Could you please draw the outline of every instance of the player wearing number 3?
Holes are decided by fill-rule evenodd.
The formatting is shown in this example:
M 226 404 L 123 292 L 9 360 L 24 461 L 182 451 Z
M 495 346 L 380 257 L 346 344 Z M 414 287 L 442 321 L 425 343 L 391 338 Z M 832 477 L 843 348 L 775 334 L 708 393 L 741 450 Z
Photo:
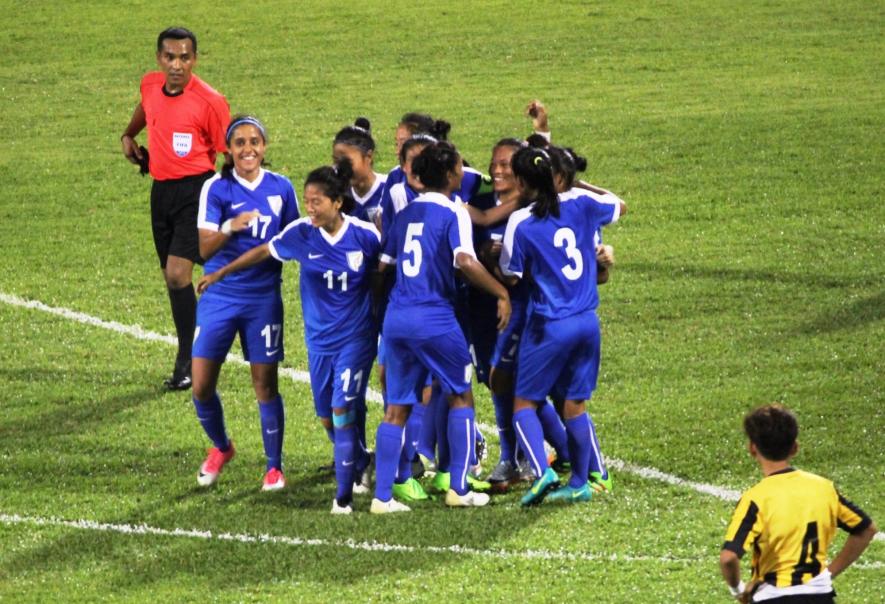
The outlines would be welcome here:
M 281 263 L 272 259 L 266 259 L 207 290 L 208 285 L 219 280 L 222 268 L 245 252 L 265 243 L 298 217 L 297 199 L 289 179 L 262 168 L 267 140 L 265 128 L 255 117 L 235 116 L 227 130 L 226 138 L 231 157 L 220 173 L 206 182 L 201 192 L 198 217 L 201 256 L 206 259 L 206 275 L 199 281 L 198 290 L 202 295 L 198 304 L 193 350 L 193 400 L 198 418 L 213 445 L 198 475 L 198 483 L 203 486 L 213 485 L 224 465 L 234 456 L 234 448 L 226 433 L 222 405 L 216 390 L 220 370 L 235 336 L 239 334 L 244 357 L 250 363 L 253 386 L 258 400 L 264 446 L 267 459 L 263 490 L 276 490 L 285 487 L 281 460 L 284 429 L 283 403 L 278 391 L 277 363 L 283 359 L 283 308 L 281 294 Z
M 585 405 L 596 386 L 600 355 L 600 329 L 595 310 L 598 305 L 595 233 L 602 226 L 616 221 L 626 210 L 624 202 L 602 203 L 588 197 L 573 199 L 557 196 L 550 157 L 545 150 L 523 147 L 512 156 L 511 165 L 519 186 L 521 201 L 528 205 L 511 215 L 505 232 L 500 260 L 501 273 L 512 282 L 531 274 L 531 310 L 520 341 L 513 421 L 516 435 L 531 464 L 537 479 L 522 500 L 523 505 L 539 504 L 549 491 L 559 485 L 558 476 L 547 464 L 543 432 L 535 408 L 551 391 L 562 392 L 565 398 L 564 411 L 572 475 L 567 486 L 556 493 L 556 498 L 571 502 L 588 501 L 592 493 L 587 483 L 592 443 L 589 419 Z

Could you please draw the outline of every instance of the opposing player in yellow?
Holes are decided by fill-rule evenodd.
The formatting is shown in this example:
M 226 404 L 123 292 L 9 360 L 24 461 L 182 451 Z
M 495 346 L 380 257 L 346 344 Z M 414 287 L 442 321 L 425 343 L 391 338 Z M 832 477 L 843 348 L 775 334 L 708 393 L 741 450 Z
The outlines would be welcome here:
M 748 451 L 759 463 L 764 478 L 741 497 L 730 523 L 720 557 L 720 570 L 732 594 L 742 602 L 764 602 L 771 604 L 833 603 L 835 594 L 831 581 L 861 555 L 875 535 L 877 530 L 871 519 L 859 508 L 843 497 L 828 479 L 790 467 L 790 461 L 798 452 L 798 421 L 791 411 L 779 404 L 769 404 L 754 410 L 744 418 L 744 430 L 749 440 Z M 851 534 L 833 561 L 827 566 L 827 549 L 833 539 L 837 526 Z M 748 549 L 753 551 L 751 581 L 746 586 L 740 579 L 740 559 Z

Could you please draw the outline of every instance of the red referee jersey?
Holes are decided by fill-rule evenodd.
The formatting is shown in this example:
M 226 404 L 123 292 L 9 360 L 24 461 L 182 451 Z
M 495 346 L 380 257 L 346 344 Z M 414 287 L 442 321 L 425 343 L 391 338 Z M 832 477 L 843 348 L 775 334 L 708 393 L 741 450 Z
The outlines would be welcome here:
M 141 81 L 141 103 L 147 119 L 150 158 L 149 165 L 151 176 L 157 180 L 171 180 L 199 174 L 215 170 L 216 154 L 226 150 L 225 135 L 230 119 L 230 111 L 226 98 L 193 74 L 181 94 L 172 97 L 164 93 L 165 75 L 161 72 L 149 72 Z

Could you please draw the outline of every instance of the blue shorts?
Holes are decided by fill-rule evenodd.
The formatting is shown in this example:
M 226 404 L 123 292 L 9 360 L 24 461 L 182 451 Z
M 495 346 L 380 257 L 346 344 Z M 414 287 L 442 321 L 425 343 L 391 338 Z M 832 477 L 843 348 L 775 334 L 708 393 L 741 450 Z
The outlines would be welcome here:
M 421 394 L 430 374 L 438 380 L 443 391 L 448 394 L 461 394 L 471 389 L 472 365 L 465 338 L 457 323 L 453 321 L 452 329 L 440 335 L 420 339 L 401 337 L 385 337 L 385 344 L 387 351 L 387 394 L 389 404 L 410 405 L 421 402 Z
M 346 342 L 337 353 L 308 353 L 308 365 L 316 415 L 322 418 L 331 418 L 333 409 L 365 407 L 365 397 L 372 365 L 376 355 L 376 344 L 374 336 L 355 338 Z
M 277 363 L 284 359 L 283 332 L 283 302 L 278 291 L 264 297 L 252 299 L 240 298 L 235 299 L 214 294 L 209 290 L 198 301 L 192 356 L 223 362 L 232 345 L 234 337 L 239 334 L 243 356 L 247 362 L 264 364 Z
M 476 315 L 470 317 L 468 324 L 469 328 L 467 334 L 469 345 L 469 351 L 475 368 L 478 381 L 488 386 L 488 379 L 491 366 L 490 360 L 492 356 L 498 334 L 497 329 L 497 318 L 488 316 Z
M 530 315 L 520 342 L 515 393 L 518 397 L 534 401 L 544 400 L 548 394 L 554 391 L 562 394 L 566 400 L 588 400 L 596 386 L 600 360 L 600 331 L 598 318 L 594 310 L 590 310 L 580 314 L 556 320 L 551 320 L 535 314 Z
M 520 339 L 524 328 L 528 312 L 528 305 L 523 301 L 513 300 L 511 318 L 506 328 L 497 335 L 495 348 L 490 361 L 492 367 L 514 374 L 516 370 Z

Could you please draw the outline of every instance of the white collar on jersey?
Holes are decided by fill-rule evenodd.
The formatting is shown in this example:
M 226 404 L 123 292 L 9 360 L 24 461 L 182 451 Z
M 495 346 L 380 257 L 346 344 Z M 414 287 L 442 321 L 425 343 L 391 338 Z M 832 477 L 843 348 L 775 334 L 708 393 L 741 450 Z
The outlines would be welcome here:
M 239 176 L 235 168 L 232 170 L 234 178 L 237 182 L 245 188 L 251 191 L 255 191 L 259 186 L 264 178 L 265 172 L 264 168 L 259 168 L 259 172 L 258 176 L 255 180 L 251 182 Z
M 351 187 L 351 194 L 355 201 L 361 205 L 365 205 L 365 204 L 383 183 L 384 175 L 375 172 L 375 179 L 369 191 L 362 197 L 358 195 L 353 187 Z
M 440 193 L 436 192 L 423 192 L 418 195 L 413 201 L 428 201 L 432 202 L 441 203 L 451 204 L 454 202 L 451 199 Z
M 334 236 L 330 235 L 324 228 L 318 227 L 319 232 L 326 242 L 333 246 L 341 240 L 347 230 L 352 219 L 349 215 L 342 214 L 343 222 L 342 226 Z

